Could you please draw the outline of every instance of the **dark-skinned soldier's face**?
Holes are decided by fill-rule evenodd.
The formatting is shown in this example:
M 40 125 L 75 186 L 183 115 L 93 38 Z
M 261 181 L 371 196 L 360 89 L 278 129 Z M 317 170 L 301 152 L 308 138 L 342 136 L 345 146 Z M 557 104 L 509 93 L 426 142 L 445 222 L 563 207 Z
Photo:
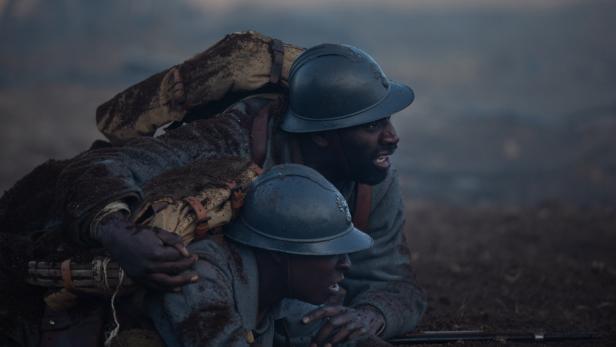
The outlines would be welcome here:
M 391 165 L 390 157 L 396 149 L 399 139 L 389 117 L 375 121 L 348 128 L 340 129 L 338 132 L 340 139 L 340 143 L 344 153 L 348 167 L 350 177 L 358 182 L 372 185 L 380 183 L 384 180 Z
M 339 283 L 344 279 L 344 273 L 348 271 L 351 265 L 351 261 L 345 253 L 344 255 L 318 256 L 288 255 L 288 287 L 290 296 L 299 300 L 317 305 L 322 304 L 333 295 L 338 293 L 340 289 Z

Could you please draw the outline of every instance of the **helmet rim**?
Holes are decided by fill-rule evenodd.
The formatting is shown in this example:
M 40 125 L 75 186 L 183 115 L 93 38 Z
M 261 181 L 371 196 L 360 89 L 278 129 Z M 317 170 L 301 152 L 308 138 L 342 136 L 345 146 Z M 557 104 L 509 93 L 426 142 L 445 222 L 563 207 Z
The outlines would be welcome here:
M 256 233 L 254 228 L 249 225 L 242 219 L 238 218 L 231 223 L 225 232 L 225 236 L 234 241 L 250 247 L 289 254 L 300 255 L 325 256 L 353 253 L 370 248 L 374 242 L 370 236 L 356 228 L 352 224 L 348 230 L 333 237 L 323 240 L 286 240 L 268 237 L 261 233 Z
M 351 253 L 371 247 L 373 241 L 370 236 L 355 228 L 347 203 L 343 195 L 324 177 L 317 171 L 307 166 L 296 164 L 281 164 L 271 168 L 252 182 L 245 196 L 243 206 L 238 216 L 225 226 L 224 235 L 234 241 L 252 247 L 285 253 L 309 255 L 329 255 Z
M 284 116 L 281 125 L 281 129 L 290 133 L 306 133 L 333 130 L 351 127 L 376 121 L 387 117 L 402 110 L 407 107 L 413 102 L 415 97 L 412 89 L 406 85 L 395 81 L 389 80 L 389 89 L 386 95 L 378 102 L 364 109 L 348 114 L 341 116 L 315 119 L 309 116 L 301 115 L 295 112 L 289 107 Z

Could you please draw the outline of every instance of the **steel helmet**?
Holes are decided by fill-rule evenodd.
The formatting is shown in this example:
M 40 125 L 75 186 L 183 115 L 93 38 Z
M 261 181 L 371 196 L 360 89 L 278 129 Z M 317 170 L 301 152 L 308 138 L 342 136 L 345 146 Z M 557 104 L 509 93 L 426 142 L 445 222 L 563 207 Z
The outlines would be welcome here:
M 410 87 L 388 79 L 379 66 L 368 54 L 357 48 L 348 45 L 334 44 L 321 44 L 305 51 L 294 61 L 289 74 L 289 106 L 281 125 L 283 130 L 293 133 L 313 132 L 345 128 L 367 123 L 384 118 L 407 107 L 414 99 L 414 93 Z
M 350 253 L 370 248 L 373 243 L 372 238 L 353 226 L 350 213 L 345 199 L 335 187 L 314 169 L 299 164 L 284 164 L 273 167 L 254 181 L 249 189 L 239 216 L 232 221 L 225 231 L 225 235 L 232 240 L 252 247 L 292 254 L 309 255 L 333 255 Z

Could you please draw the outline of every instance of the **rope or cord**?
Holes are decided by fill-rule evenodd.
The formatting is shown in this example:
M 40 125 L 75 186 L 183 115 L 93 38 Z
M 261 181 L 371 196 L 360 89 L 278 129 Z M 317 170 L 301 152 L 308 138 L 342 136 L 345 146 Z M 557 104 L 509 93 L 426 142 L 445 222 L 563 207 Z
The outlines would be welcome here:
M 111 260 L 108 256 L 107 258 L 104 258 L 102 262 L 103 274 L 103 279 L 105 286 L 105 287 L 108 291 L 110 288 L 108 280 L 108 276 L 107 269 L 108 265 Z
M 118 283 L 113 294 L 111 298 L 111 308 L 115 325 L 115 328 L 110 331 L 107 335 L 104 345 L 106 347 L 110 347 L 113 339 L 118 335 L 120 327 L 115 306 L 115 300 L 118 293 L 122 285 L 125 275 L 124 270 L 119 266 L 119 278 Z M 103 261 L 104 282 L 107 289 L 111 288 L 109 286 L 107 272 L 107 267 L 110 261 L 110 258 L 105 258 Z

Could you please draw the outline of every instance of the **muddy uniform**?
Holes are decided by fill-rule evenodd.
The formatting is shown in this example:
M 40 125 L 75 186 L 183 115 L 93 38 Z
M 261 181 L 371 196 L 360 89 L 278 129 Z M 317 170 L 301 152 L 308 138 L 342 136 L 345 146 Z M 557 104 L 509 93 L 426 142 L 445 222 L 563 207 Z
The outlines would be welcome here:
M 272 346 L 274 331 L 274 320 L 283 317 L 284 308 L 279 306 L 270 310 L 261 321 L 257 323 L 258 297 L 258 272 L 254 252 L 249 248 L 228 240 L 221 242 L 209 239 L 192 243 L 188 248 L 190 252 L 199 256 L 195 269 L 199 276 L 198 282 L 184 286 L 179 293 L 153 293 L 148 301 L 150 317 L 167 346 L 247 346 L 254 342 L 262 346 Z
M 187 165 L 191 162 L 223 157 L 238 157 L 249 158 L 251 154 L 250 140 L 253 117 L 267 106 L 271 115 L 266 167 L 274 163 L 291 161 L 289 139 L 277 128 L 277 118 L 282 110 L 282 101 L 278 98 L 252 98 L 238 103 L 214 119 L 197 121 L 173 130 L 157 138 L 137 138 L 122 147 L 87 152 L 76 158 L 60 175 L 58 186 L 65 187 L 57 194 L 55 204 L 65 210 L 64 220 L 74 240 L 89 243 L 90 222 L 96 212 L 112 201 L 125 200 L 132 208 L 137 205 L 142 196 L 141 187 L 150 179 L 169 169 Z M 383 313 L 386 325 L 381 335 L 386 338 L 411 330 L 415 327 L 425 308 L 425 299 L 413 280 L 407 245 L 403 234 L 404 210 L 396 172 L 391 169 L 387 179 L 372 188 L 371 209 L 367 233 L 374 238 L 375 244 L 372 249 L 352 255 L 353 268 L 343 283 L 348 292 L 345 304 L 350 306 L 371 305 Z M 347 182 L 338 187 L 345 196 L 351 207 L 355 206 L 355 182 Z
M 414 329 L 426 308 L 426 304 L 423 293 L 416 285 L 410 263 L 409 251 L 403 229 L 405 221 L 403 201 L 400 190 L 397 170 L 392 167 L 384 181 L 372 187 L 368 227 L 365 231 L 374 239 L 375 243 L 371 249 L 349 255 L 353 264 L 343 283 L 343 287 L 348 291 L 344 305 L 354 307 L 369 305 L 375 307 L 382 313 L 385 319 L 385 326 L 380 335 L 386 339 Z M 270 126 L 271 141 L 265 163 L 266 168 L 279 162 L 293 162 L 292 135 L 276 130 L 276 120 L 272 119 Z M 357 197 L 356 182 L 349 181 L 338 184 L 337 188 L 345 197 L 353 214 Z M 307 304 L 304 309 L 297 308 L 293 311 L 306 313 L 315 308 Z M 291 326 L 301 319 L 303 314 L 292 318 Z

